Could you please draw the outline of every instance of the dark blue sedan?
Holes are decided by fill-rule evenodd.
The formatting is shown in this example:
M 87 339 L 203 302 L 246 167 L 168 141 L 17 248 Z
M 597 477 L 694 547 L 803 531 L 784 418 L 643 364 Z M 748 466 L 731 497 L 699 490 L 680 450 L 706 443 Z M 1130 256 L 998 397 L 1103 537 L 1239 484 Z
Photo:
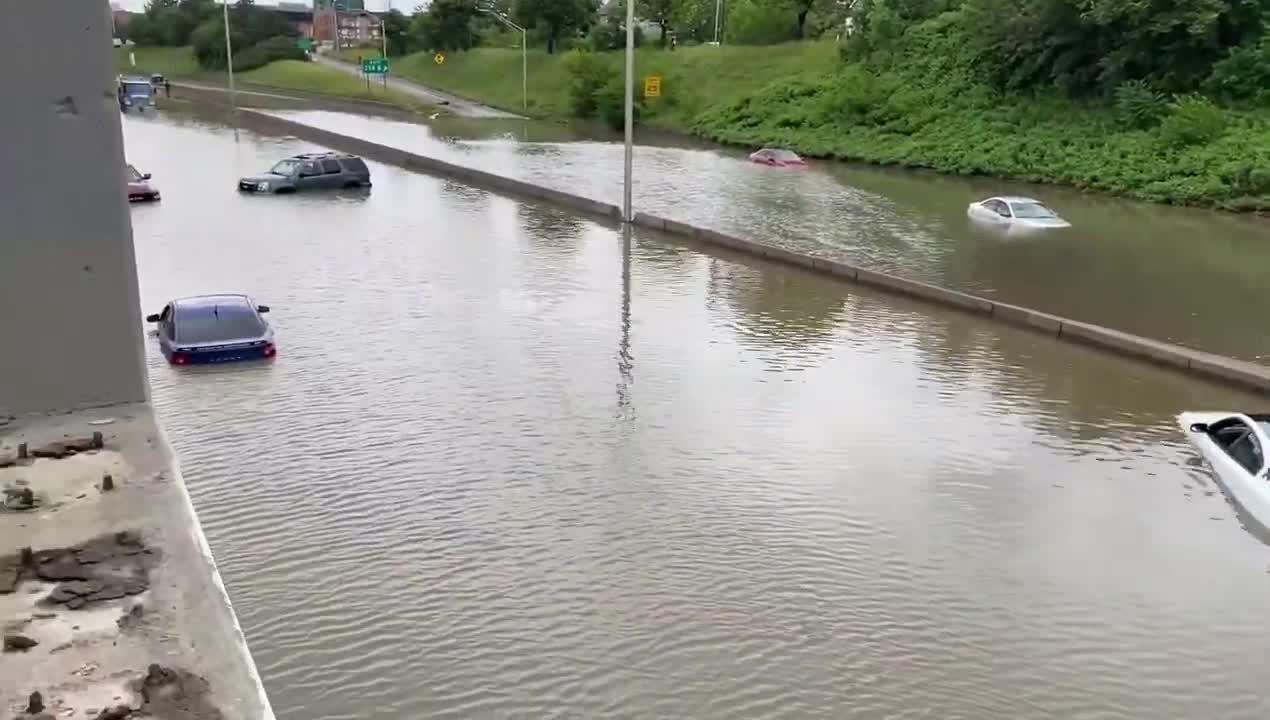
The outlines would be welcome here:
M 227 294 L 198 296 L 174 300 L 167 304 L 160 313 L 146 316 L 147 322 L 157 323 L 160 348 L 166 359 L 173 365 L 215 363 L 273 358 L 276 354 L 273 331 L 261 315 L 269 311 L 268 306 L 256 305 L 248 296 Z

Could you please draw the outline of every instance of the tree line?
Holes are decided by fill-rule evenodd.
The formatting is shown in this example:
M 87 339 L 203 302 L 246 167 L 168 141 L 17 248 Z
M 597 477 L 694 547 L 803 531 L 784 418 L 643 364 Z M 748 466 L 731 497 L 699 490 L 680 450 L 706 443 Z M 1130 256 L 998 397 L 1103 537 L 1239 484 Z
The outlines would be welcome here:
M 201 67 L 211 70 L 225 69 L 227 65 L 223 7 L 214 0 L 150 0 L 143 13 L 131 20 L 128 29 L 128 38 L 141 45 L 162 46 L 192 46 L 195 57 Z M 281 15 L 265 7 L 258 7 L 253 0 L 236 0 L 229 8 L 230 39 L 234 50 L 234 68 L 241 71 L 250 70 L 280 59 L 304 59 L 306 54 L 297 46 L 297 32 Z

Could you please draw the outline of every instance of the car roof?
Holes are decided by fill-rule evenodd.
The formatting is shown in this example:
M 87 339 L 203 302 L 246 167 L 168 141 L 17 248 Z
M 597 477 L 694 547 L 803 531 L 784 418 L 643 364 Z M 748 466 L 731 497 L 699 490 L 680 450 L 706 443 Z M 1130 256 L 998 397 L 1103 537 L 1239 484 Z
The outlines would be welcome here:
M 350 153 L 334 152 L 316 152 L 314 153 L 303 153 L 291 156 L 285 159 L 302 160 L 339 159 L 359 159 Z
M 1010 204 L 1023 203 L 1045 204 L 1040 201 L 1033 198 L 1022 196 L 998 196 L 988 199 L 996 199 Z
M 173 307 L 179 309 L 200 309 L 220 307 L 231 308 L 235 307 L 246 308 L 253 308 L 251 300 L 248 296 L 241 294 L 215 294 L 213 295 L 201 295 L 175 299 L 172 303 Z
M 118 77 L 120 82 L 129 82 L 148 83 L 148 79 L 144 77 L 135 75 L 122 75 Z

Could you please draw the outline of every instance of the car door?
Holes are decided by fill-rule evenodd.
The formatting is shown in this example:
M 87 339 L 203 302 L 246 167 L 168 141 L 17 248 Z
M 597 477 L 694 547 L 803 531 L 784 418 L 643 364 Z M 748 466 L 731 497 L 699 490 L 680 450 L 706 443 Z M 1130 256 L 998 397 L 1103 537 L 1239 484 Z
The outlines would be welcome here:
M 1009 222 L 1012 217 L 1008 206 L 1004 201 L 998 200 L 989 200 L 985 205 L 990 211 L 990 218 L 997 222 Z
M 304 190 L 317 189 L 325 186 L 325 182 L 320 163 L 310 160 L 305 160 L 300 163 L 300 167 L 296 182 L 297 190 Z
M 166 356 L 170 352 L 174 343 L 175 331 L 174 314 L 172 304 L 167 304 L 160 314 L 157 330 L 161 349 Z
M 1258 518 L 1270 518 L 1270 490 L 1267 486 L 1265 455 L 1266 439 L 1250 420 L 1238 414 L 1209 425 L 1207 434 L 1213 449 L 1209 454 L 1209 461 L 1226 488 L 1244 508 Z
M 342 168 L 339 162 L 335 159 L 331 158 L 320 160 L 320 165 L 323 171 L 323 180 L 326 187 L 343 187 L 352 179 L 345 176 Z

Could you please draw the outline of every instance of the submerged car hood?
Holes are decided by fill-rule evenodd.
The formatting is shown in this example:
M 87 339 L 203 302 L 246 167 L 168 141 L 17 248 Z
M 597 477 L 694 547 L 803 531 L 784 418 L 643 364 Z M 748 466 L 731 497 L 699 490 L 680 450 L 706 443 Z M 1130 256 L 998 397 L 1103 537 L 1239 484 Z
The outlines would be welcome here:
M 285 176 L 271 173 L 263 173 L 258 175 L 246 176 L 241 178 L 242 181 L 257 183 L 264 182 L 276 182 L 289 179 Z
M 1013 222 L 1020 225 L 1036 228 L 1066 228 L 1071 226 L 1070 222 L 1057 217 L 1049 218 L 1015 218 Z

